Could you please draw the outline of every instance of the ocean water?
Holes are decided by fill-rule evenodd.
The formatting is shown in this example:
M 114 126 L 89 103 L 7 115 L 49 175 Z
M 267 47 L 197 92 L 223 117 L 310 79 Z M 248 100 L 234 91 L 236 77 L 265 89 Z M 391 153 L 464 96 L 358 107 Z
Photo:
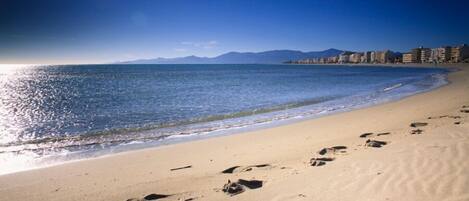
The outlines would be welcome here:
M 310 118 L 398 99 L 403 97 L 433 89 L 446 84 L 445 75 L 448 71 L 432 68 L 392 68 L 357 66 L 352 67 L 336 66 L 282 65 L 69 65 L 65 66 L 53 66 L 11 67 L 0 71 L 0 174 L 14 172 L 78 159 L 98 156 L 123 151 L 230 133 L 262 125 L 272 125 L 297 119 Z

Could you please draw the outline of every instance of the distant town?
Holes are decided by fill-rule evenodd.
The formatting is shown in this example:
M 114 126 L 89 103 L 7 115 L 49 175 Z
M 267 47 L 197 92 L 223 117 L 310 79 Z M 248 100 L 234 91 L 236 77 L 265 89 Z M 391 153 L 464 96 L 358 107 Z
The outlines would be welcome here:
M 462 62 L 469 63 L 469 46 L 464 44 L 457 46 L 446 46 L 435 48 L 428 48 L 420 47 L 412 49 L 410 52 L 404 53 L 394 52 L 389 50 L 379 51 L 373 51 L 357 52 L 345 51 L 337 56 L 305 59 L 294 61 L 288 61 L 284 63 L 299 64 L 341 64 L 348 63 L 352 64 L 365 63 L 375 64 L 402 63 L 408 64 L 417 63 L 430 63 L 434 64 L 445 63 L 460 63 Z

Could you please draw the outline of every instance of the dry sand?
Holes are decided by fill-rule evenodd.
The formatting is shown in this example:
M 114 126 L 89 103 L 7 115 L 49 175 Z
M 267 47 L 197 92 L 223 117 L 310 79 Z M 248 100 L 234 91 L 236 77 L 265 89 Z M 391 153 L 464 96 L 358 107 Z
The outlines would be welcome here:
M 223 200 L 412 200 L 469 200 L 469 113 L 461 112 L 463 105 L 469 105 L 469 66 L 465 65 L 460 71 L 449 74 L 451 84 L 427 93 L 420 94 L 394 102 L 277 127 L 238 134 L 117 154 L 110 156 L 86 160 L 40 169 L 0 176 L 0 200 L 10 201 L 23 200 L 109 200 L 124 201 L 131 198 L 140 199 L 152 193 L 172 195 L 161 200 Z M 245 188 L 244 192 L 231 197 L 220 190 L 228 180 L 235 181 L 239 179 L 264 181 L 262 187 L 255 189 Z M 329 157 L 335 159 L 320 166 L 310 166 L 310 158 Z M 364 146 L 367 139 L 384 141 L 388 143 L 380 148 Z M 320 149 L 337 145 L 346 146 L 345 151 L 328 149 L 324 156 L 319 155 Z M 221 171 L 233 166 L 242 166 L 230 174 L 222 174 Z M 412 122 L 425 122 L 429 125 L 416 128 L 409 127 Z M 359 138 L 360 134 L 369 132 L 375 133 L 367 138 Z M 270 166 L 245 168 L 248 165 L 270 164 Z M 416 129 L 423 130 L 421 134 L 409 134 Z M 185 166 L 192 167 L 171 171 L 170 169 Z M 377 137 L 376 133 L 391 133 Z

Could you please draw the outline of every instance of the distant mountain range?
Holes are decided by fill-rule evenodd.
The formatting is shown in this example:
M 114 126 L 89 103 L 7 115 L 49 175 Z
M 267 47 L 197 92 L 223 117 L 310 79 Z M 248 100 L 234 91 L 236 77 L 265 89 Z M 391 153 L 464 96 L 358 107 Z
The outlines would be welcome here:
M 306 52 L 290 50 L 276 50 L 260 52 L 231 52 L 227 53 L 214 57 L 202 57 L 192 56 L 172 58 L 165 58 L 145 59 L 121 62 L 117 62 L 120 64 L 275 64 L 282 63 L 287 61 L 304 59 L 311 58 L 330 57 L 338 55 L 345 51 L 335 49 L 329 49 L 322 51 L 316 51 Z

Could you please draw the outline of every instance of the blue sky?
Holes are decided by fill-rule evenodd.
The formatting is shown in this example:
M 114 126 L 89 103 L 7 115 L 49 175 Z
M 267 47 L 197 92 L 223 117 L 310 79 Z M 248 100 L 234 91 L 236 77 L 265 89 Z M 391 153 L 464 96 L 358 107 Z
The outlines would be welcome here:
M 469 42 L 469 14 L 467 1 L 365 1 L 339 1 L 334 0 L 314 1 L 288 0 L 282 1 L 241 0 L 185 1 L 178 0 L 126 1 L 114 0 L 72 1 L 54 0 L 34 1 L 18 0 L 14 1 L 0 0 L 0 63 L 101 63 L 145 58 L 189 56 L 214 56 L 231 51 L 261 51 L 277 49 L 289 49 L 307 51 L 313 51 L 333 48 L 356 51 L 389 49 L 397 51 L 404 51 L 417 46 L 437 47 L 443 45 L 454 45 Z

